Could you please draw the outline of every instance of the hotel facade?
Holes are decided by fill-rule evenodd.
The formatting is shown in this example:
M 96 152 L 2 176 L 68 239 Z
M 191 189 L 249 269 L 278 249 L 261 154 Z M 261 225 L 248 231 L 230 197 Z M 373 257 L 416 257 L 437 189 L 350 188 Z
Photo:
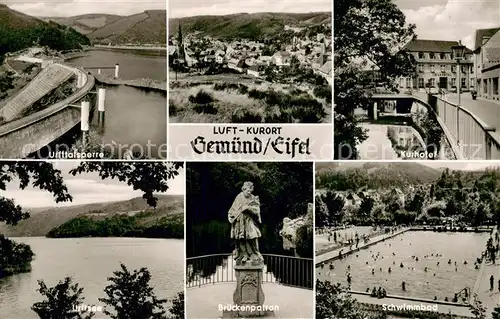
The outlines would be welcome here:
M 455 41 L 421 40 L 417 39 L 410 42 L 402 49 L 413 56 L 417 64 L 416 73 L 411 77 L 403 77 L 399 79 L 399 88 L 405 90 L 424 90 L 427 88 L 441 89 L 452 92 L 457 90 L 457 85 L 460 85 L 461 91 L 464 92 L 474 89 L 475 81 L 475 77 L 473 57 L 473 52 L 469 49 L 465 49 L 465 59 L 460 61 L 460 68 L 458 68 L 457 61 L 453 58 L 452 47 L 459 43 Z M 459 81 L 458 70 L 460 70 L 460 84 Z

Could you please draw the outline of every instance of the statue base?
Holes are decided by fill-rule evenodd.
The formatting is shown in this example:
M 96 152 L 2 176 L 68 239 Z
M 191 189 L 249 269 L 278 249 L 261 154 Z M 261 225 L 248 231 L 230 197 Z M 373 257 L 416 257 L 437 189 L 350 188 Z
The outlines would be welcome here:
M 262 283 L 264 264 L 255 265 L 249 264 L 247 265 L 238 265 L 234 266 L 237 282 L 236 288 L 233 294 L 233 309 L 228 309 L 223 311 L 222 318 L 241 318 L 264 317 L 274 317 L 274 312 L 269 310 L 263 309 L 265 298 L 262 287 Z

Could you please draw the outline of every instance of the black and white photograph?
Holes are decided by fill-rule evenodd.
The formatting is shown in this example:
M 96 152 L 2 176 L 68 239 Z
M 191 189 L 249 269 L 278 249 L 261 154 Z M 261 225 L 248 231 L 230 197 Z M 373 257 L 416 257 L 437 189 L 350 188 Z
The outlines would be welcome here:
M 186 170 L 186 317 L 195 319 L 220 318 L 314 318 L 313 215 L 313 164 L 305 162 L 187 162 Z
M 169 23 L 168 46 L 169 72 L 169 123 L 332 123 L 332 83 L 333 79 L 332 44 L 332 2 L 328 0 L 298 1 L 290 0 L 264 1 L 222 0 L 193 1 L 171 0 L 169 4 Z
M 500 160 L 500 136 L 497 130 L 500 123 L 500 2 L 485 0 L 468 1 L 454 0 L 400 0 L 360 1 L 342 0 L 334 2 L 335 87 L 334 92 L 334 159 L 347 160 Z
M 316 163 L 315 226 L 316 303 L 316 318 L 381 319 L 423 318 L 428 319 L 457 318 L 494 319 L 500 315 L 500 265 L 498 261 L 500 213 L 500 162 L 433 161 L 367 162 L 340 161 L 333 163 Z
M 144 162 L 14 161 L 0 162 L 0 319 L 16 319 L 93 318 L 97 319 L 116 318 L 165 318 L 184 319 L 184 209 L 185 175 L 184 164 L 175 162 Z
M 167 60 L 166 1 L 160 0 L 119 2 L 112 0 L 94 1 L 44 0 L 1 0 L 0 5 L 0 143 L 0 158 L 9 159 L 31 158 L 44 159 L 165 159 L 167 155 Z

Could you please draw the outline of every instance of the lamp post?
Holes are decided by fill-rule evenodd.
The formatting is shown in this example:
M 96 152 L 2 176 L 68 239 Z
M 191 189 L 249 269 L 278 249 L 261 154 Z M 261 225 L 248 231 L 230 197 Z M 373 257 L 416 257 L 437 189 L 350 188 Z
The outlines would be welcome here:
M 461 100 L 461 76 L 460 61 L 464 59 L 465 53 L 465 49 L 466 47 L 461 44 L 461 41 L 459 41 L 458 44 L 451 47 L 452 53 L 453 58 L 456 60 L 457 64 L 457 73 L 458 71 L 457 80 L 457 91 L 458 95 L 457 116 L 457 141 L 460 145 L 459 122 L 460 124 L 459 119 Z

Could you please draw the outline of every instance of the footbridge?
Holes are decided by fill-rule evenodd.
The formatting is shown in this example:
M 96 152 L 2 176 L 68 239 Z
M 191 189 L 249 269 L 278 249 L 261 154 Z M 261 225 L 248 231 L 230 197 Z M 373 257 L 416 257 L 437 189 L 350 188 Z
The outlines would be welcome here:
M 372 106 L 367 110 L 368 120 L 377 123 L 383 123 L 388 117 L 393 121 L 405 122 L 412 126 L 423 136 L 427 133 L 417 125 L 419 118 L 425 117 L 434 119 L 443 137 L 441 142 L 442 146 L 440 159 L 479 160 L 489 160 L 500 159 L 500 136 L 495 127 L 490 126 L 476 115 L 470 108 L 451 101 L 445 94 L 429 94 L 422 92 L 414 92 L 407 94 L 377 94 L 372 96 Z M 473 103 L 473 102 L 466 99 L 465 103 Z

